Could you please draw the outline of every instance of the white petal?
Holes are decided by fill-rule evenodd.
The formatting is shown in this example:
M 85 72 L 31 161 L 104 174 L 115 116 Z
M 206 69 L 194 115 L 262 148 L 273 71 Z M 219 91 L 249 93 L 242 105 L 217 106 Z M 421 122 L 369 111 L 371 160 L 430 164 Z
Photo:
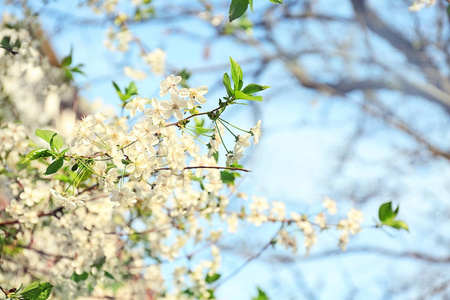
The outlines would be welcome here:
M 208 88 L 206 86 L 202 86 L 198 88 L 197 87 L 196 91 L 198 95 L 203 95 L 207 93 L 208 92 Z
M 194 107 L 195 103 L 195 99 L 191 97 L 190 97 L 187 102 L 187 107 L 188 109 L 192 109 Z
M 164 119 L 168 119 L 172 116 L 173 112 L 174 111 L 170 108 L 171 109 L 166 109 L 161 111 L 162 115 Z
M 160 102 L 161 107 L 163 110 L 167 110 L 172 108 L 172 104 L 169 101 L 165 100 Z
M 199 94 L 196 98 L 197 101 L 201 104 L 203 104 L 207 102 L 206 98 L 204 96 L 200 95 Z
M 174 102 L 180 109 L 186 107 L 187 103 L 187 100 L 180 98 L 179 98 L 175 101 Z
M 186 88 L 183 88 L 179 90 L 179 93 L 181 97 L 188 97 L 190 95 L 190 91 Z
M 174 109 L 174 116 L 179 120 L 183 119 L 183 115 L 180 109 L 176 109 L 175 111 Z

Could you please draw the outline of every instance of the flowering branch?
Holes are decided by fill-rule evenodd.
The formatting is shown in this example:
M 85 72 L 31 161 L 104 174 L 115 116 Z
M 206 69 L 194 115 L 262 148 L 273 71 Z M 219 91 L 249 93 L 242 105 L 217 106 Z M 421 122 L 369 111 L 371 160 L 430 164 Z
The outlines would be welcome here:
M 42 218 L 42 217 L 53 216 L 58 217 L 58 214 L 63 212 L 63 207 L 59 207 L 48 213 L 41 212 L 37 214 L 37 217 Z M 10 220 L 8 221 L 0 222 L 0 226 L 16 224 L 20 223 L 21 222 L 17 219 L 15 220 Z

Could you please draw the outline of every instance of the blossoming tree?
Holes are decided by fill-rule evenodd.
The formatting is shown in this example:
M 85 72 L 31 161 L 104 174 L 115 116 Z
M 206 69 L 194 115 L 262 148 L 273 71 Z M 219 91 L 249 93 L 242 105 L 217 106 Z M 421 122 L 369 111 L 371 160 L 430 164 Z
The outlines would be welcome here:
M 238 62 L 230 57 L 230 72 L 223 75 L 223 96 L 218 99 L 209 99 L 207 86 L 192 87 L 187 84 L 185 74 L 166 74 L 165 53 L 159 49 L 147 51 L 127 25 L 131 18 L 117 6 L 117 1 L 86 1 L 87 5 L 95 11 L 112 17 L 114 25 L 109 31 L 106 46 L 113 51 L 127 51 L 134 46 L 140 48 L 140 56 L 155 74 L 165 74 L 157 95 L 141 95 L 133 82 L 124 88 L 113 82 L 124 114 L 110 117 L 103 113 L 89 114 L 89 105 L 82 104 L 72 80 L 77 73 L 83 73 L 82 66 L 72 64 L 72 54 L 56 62 L 44 51 L 46 40 L 31 30 L 39 25 L 24 2 L 23 19 L 4 14 L 0 30 L 1 97 L 0 168 L 0 247 L 0 287 L 5 297 L 15 299 L 73 299 L 215 299 L 215 290 L 228 279 L 221 272 L 221 252 L 219 244 L 223 231 L 238 234 L 239 225 L 246 223 L 259 226 L 265 223 L 276 223 L 280 228 L 263 249 L 282 246 L 296 252 L 301 237 L 306 254 L 317 243 L 319 232 L 327 229 L 340 231 L 337 246 L 345 250 L 350 237 L 360 231 L 363 219 L 361 211 L 352 208 L 333 224 L 326 221 L 328 217 L 337 213 L 336 202 L 325 198 L 323 210 L 311 216 L 298 211 L 287 211 L 284 203 L 268 200 L 260 195 L 252 195 L 250 203 L 230 207 L 230 201 L 246 197 L 236 189 L 235 181 L 248 170 L 240 163 L 251 144 L 257 144 L 262 136 L 262 122 L 258 121 L 252 128 L 242 128 L 223 117 L 225 111 L 244 109 L 237 105 L 255 101 L 260 106 L 263 99 L 259 94 L 270 86 L 246 82 L 244 73 Z M 371 227 L 389 226 L 399 229 L 408 229 L 407 224 L 395 218 L 399 210 L 387 203 L 380 207 L 379 222 Z M 232 0 L 229 10 L 229 22 L 241 17 L 248 8 L 253 9 L 253 1 Z M 151 1 L 135 1 L 134 22 L 151 17 Z M 208 102 L 217 103 L 214 109 L 206 111 L 201 106 Z M 124 71 L 135 78 L 143 75 L 127 67 Z M 231 136 L 234 143 L 225 142 L 224 136 Z M 266 299 L 263 291 L 259 290 L 259 299 Z M 84 115 L 74 123 L 76 115 Z

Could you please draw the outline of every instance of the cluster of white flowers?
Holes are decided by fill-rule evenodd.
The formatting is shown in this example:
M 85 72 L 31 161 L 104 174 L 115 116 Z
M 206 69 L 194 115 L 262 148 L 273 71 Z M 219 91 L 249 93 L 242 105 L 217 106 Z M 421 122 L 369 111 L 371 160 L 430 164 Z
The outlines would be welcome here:
M 130 43 L 133 41 L 134 37 L 133 33 L 126 27 L 123 26 L 118 29 L 111 27 L 109 28 L 106 34 L 106 38 L 103 45 L 111 51 L 127 52 L 130 48 Z
M 166 53 L 160 49 L 158 48 L 151 52 L 146 54 L 142 56 L 143 61 L 150 66 L 152 72 L 156 75 L 160 75 L 164 74 L 165 66 Z
M 412 11 L 416 12 L 422 10 L 423 8 L 431 6 L 436 4 L 436 0 L 414 0 L 412 4 L 409 6 L 409 10 Z
M 339 240 L 339 246 L 340 246 L 342 250 L 346 250 L 349 239 L 350 234 L 353 235 L 357 234 L 361 229 L 361 224 L 363 221 L 363 217 L 362 212 L 353 208 L 346 214 L 348 218 L 343 220 L 339 221 L 338 225 L 338 229 L 342 230 L 343 232 Z
M 8 234 L 2 241 L 5 250 L 0 277 L 0 282 L 12 287 L 31 282 L 31 274 L 23 271 L 32 269 L 32 276 L 55 285 L 54 298 L 113 297 L 120 299 L 143 299 L 149 296 L 161 300 L 210 298 L 212 290 L 209 281 L 219 273 L 222 257 L 218 244 L 225 232 L 236 233 L 241 222 L 257 226 L 278 222 L 283 226 L 276 238 L 277 242 L 296 252 L 298 247 L 299 230 L 307 253 L 318 241 L 318 231 L 330 228 L 323 211 L 313 218 L 294 212 L 288 213 L 284 203 L 255 196 L 247 203 L 247 195 L 236 194 L 244 200 L 241 206 L 229 206 L 229 196 L 237 193 L 227 177 L 246 170 L 236 166 L 251 143 L 258 144 L 262 134 L 261 120 L 242 134 L 235 135 L 220 115 L 229 103 L 219 102 L 219 108 L 201 114 L 196 109 L 207 102 L 208 87 L 180 88 L 181 76 L 169 75 L 161 82 L 159 94 L 163 99 L 134 96 L 123 106 L 131 118 L 115 116 L 111 118 L 102 113 L 85 116 L 77 122 L 71 136 L 62 135 L 68 143 L 63 147 L 46 144 L 36 156 L 26 156 L 40 142 L 30 134 L 39 126 L 48 122 L 28 119 L 25 114 L 34 109 L 19 109 L 17 118 L 32 124 L 28 128 L 20 123 L 6 122 L 0 124 L 0 223 Z M 44 118 L 60 113 L 54 107 L 63 101 L 66 90 L 57 82 L 50 82 L 46 75 L 55 69 L 37 53 L 35 43 L 27 32 L 0 30 L 0 37 L 9 36 L 12 42 L 18 40 L 27 47 L 18 47 L 15 57 L 0 50 L 0 60 L 6 66 L 0 73 L 2 96 L 14 99 L 30 95 L 28 89 L 19 88 L 21 84 L 45 91 L 41 96 L 49 108 Z M 359 232 L 362 219 L 361 212 L 352 209 L 344 220 L 339 221 L 337 228 L 343 231 L 339 244 L 344 250 L 350 236 Z M 119 32 L 111 28 L 106 46 L 115 51 L 127 51 L 134 36 L 125 26 Z M 165 53 L 158 49 L 143 57 L 155 74 L 163 74 Z M 93 1 L 89 4 L 102 12 L 115 13 L 119 1 Z M 205 115 L 212 123 L 196 132 L 188 122 Z M 235 144 L 230 152 L 225 146 L 223 136 L 229 132 L 235 137 Z M 337 213 L 336 202 L 327 198 L 323 204 L 331 216 Z M 226 149 L 226 167 L 218 166 L 217 154 Z M 174 261 L 171 277 L 162 271 L 162 265 Z M 207 150 L 196 142 L 208 136 Z M 125 72 L 130 76 L 143 76 L 126 67 Z M 208 258 L 196 256 L 204 249 L 209 249 Z M 47 173 L 57 162 L 61 163 L 57 171 Z
M 54 125 L 62 132 L 66 133 L 71 131 L 76 118 L 75 113 L 70 109 L 60 112 L 60 105 L 73 100 L 74 88 L 64 81 L 64 73 L 54 64 L 59 62 L 51 61 L 37 50 L 40 41 L 36 40 L 24 26 L 17 19 L 5 12 L 1 18 L 0 29 L 0 41 L 8 41 L 9 50 L 0 47 L 0 89 L 3 95 L 0 101 L 0 119 L 4 122 L 20 120 L 34 126 L 41 126 L 46 125 L 54 121 Z

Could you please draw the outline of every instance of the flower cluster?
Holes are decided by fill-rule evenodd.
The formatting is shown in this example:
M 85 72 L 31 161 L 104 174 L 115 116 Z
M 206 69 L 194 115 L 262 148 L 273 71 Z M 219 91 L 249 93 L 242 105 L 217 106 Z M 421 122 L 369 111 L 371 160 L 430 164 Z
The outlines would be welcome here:
M 0 237 L 3 252 L 0 285 L 18 286 L 37 278 L 55 285 L 53 293 L 55 299 L 87 297 L 114 297 L 118 299 L 143 299 L 148 296 L 160 300 L 213 298 L 212 284 L 219 279 L 222 256 L 219 244 L 225 234 L 238 232 L 241 224 L 245 223 L 257 226 L 277 224 L 282 227 L 270 243 L 280 244 L 297 252 L 299 239 L 303 239 L 307 254 L 318 241 L 319 232 L 334 227 L 343 232 L 338 244 L 344 249 L 350 236 L 359 232 L 362 219 L 361 212 L 353 209 L 335 226 L 327 223 L 325 210 L 312 216 L 289 210 L 284 203 L 253 195 L 249 202 L 244 194 L 237 193 L 235 180 L 248 170 L 239 164 L 251 143 L 258 144 L 262 135 L 262 124 L 260 120 L 252 128 L 242 129 L 222 118 L 222 112 L 236 104 L 237 99 L 248 100 L 260 99 L 239 86 L 239 65 L 232 60 L 232 79 L 237 81 L 234 88 L 226 84 L 227 95 L 219 100 L 218 107 L 208 112 L 199 112 L 200 106 L 209 101 L 207 86 L 181 87 L 182 77 L 170 74 L 159 84 L 159 97 L 143 97 L 136 95 L 123 100 L 123 108 L 130 115 L 109 117 L 103 113 L 88 115 L 79 120 L 69 136 L 58 126 L 57 132 L 50 130 L 37 130 L 34 138 L 30 133 L 47 121 L 25 119 L 28 123 L 1 122 L 0 127 L 0 224 L 5 234 Z M 26 51 L 20 46 L 17 57 L 0 56 L 7 67 L 0 79 L 5 97 L 16 99 L 21 96 L 17 82 L 8 83 L 8 76 L 19 81 L 17 71 L 36 87 L 46 85 L 44 101 L 53 104 L 64 95 L 60 82 L 48 83 L 44 73 L 54 70 L 36 56 L 30 41 Z M 126 28 L 122 31 L 112 31 L 108 46 L 119 51 L 126 51 L 133 38 Z M 164 73 L 163 55 L 160 50 L 143 56 L 155 73 Z M 93 6 L 112 14 L 116 8 L 116 1 L 91 1 Z M 22 44 L 32 37 L 22 32 L 11 32 L 6 29 L 0 33 L 21 40 Z M 331 216 L 337 213 L 336 202 L 326 199 L 323 205 Z M 42 114 L 42 120 L 50 120 L 55 111 L 50 109 Z M 225 134 L 234 137 L 234 144 L 231 148 L 224 140 Z M 24 67 L 26 60 L 33 62 L 36 69 Z M 230 196 L 242 200 L 231 207 Z M 220 165 L 219 152 L 226 161 L 224 166 Z M 250 84 L 259 91 L 268 87 Z M 23 116 L 19 108 L 19 119 Z
M 409 6 L 409 10 L 415 12 L 422 10 L 423 8 L 431 6 L 436 4 L 436 0 L 414 0 L 412 4 Z

